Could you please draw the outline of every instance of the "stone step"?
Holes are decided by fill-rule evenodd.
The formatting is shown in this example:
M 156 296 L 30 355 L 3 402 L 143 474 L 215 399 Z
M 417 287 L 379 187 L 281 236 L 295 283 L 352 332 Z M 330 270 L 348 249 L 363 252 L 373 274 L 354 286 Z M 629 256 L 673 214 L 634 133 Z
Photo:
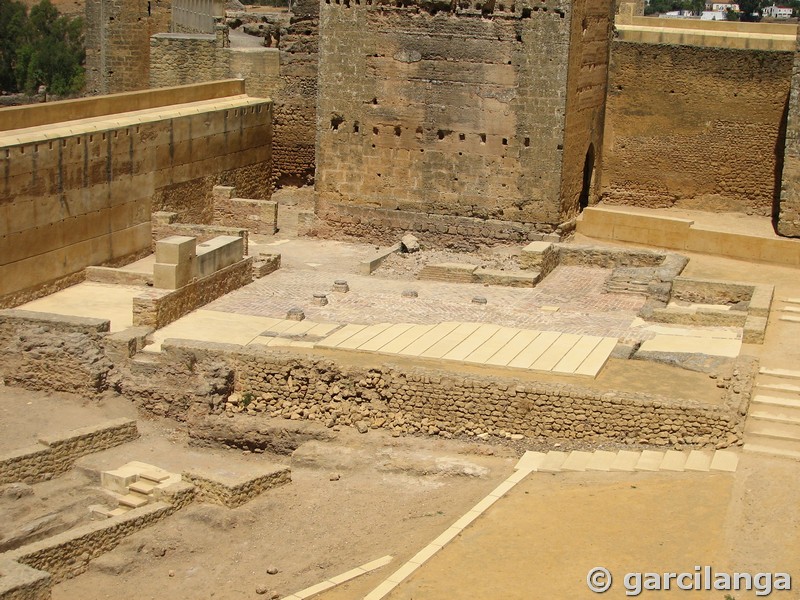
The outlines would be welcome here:
M 781 300 L 781 301 L 792 304 L 800 304 L 800 298 L 786 298 Z
M 781 309 L 784 312 L 792 313 L 796 314 L 800 313 L 800 306 L 786 306 Z
M 705 472 L 709 471 L 713 457 L 711 451 L 691 450 L 684 467 L 686 471 L 694 471 Z
M 800 410 L 794 412 L 790 410 L 778 410 L 774 409 L 763 409 L 751 410 L 748 416 L 749 419 L 753 419 L 763 421 L 775 422 L 800 425 Z
M 774 392 L 780 392 L 788 394 L 796 394 L 800 399 L 800 386 L 791 384 L 771 383 L 766 382 L 764 383 L 757 383 L 756 387 L 760 389 L 768 390 Z
M 621 450 L 617 452 L 598 450 L 593 452 L 583 451 L 561 452 L 552 450 L 546 454 L 539 452 L 526 452 L 520 460 L 515 468 L 530 472 L 535 471 L 551 473 L 568 472 L 600 471 L 633 472 L 673 472 L 694 471 L 705 472 L 712 471 L 735 472 L 738 465 L 739 453 L 729 450 L 680 452 L 675 450 L 663 451 L 646 450 L 642 451 Z
M 541 466 L 539 467 L 538 471 L 543 472 L 560 472 L 562 466 L 568 457 L 568 453 L 556 451 L 549 451 Z
M 755 420 L 750 419 L 747 423 L 745 429 L 746 436 L 759 436 L 763 438 L 771 438 L 795 441 L 800 441 L 800 425 L 795 424 L 779 423 Z
M 782 316 L 781 315 L 780 320 L 785 322 L 800 323 L 800 316 Z
M 790 410 L 788 411 L 800 410 L 800 397 L 783 397 L 760 395 L 756 395 L 751 401 L 751 409 L 756 410 Z
M 785 379 L 800 379 L 800 371 L 795 370 L 781 369 L 774 369 L 762 367 L 759 371 L 760 374 Z
M 800 443 L 783 440 L 779 440 L 767 438 L 758 438 L 756 437 L 744 444 L 743 449 L 746 452 L 782 457 L 800 460 Z
M 739 456 L 737 452 L 726 450 L 717 450 L 714 454 L 710 466 L 710 471 L 735 472 L 737 469 L 739 460 Z
M 132 493 L 119 497 L 118 499 L 120 506 L 123 506 L 131 508 L 138 508 L 145 505 L 149 503 L 149 498 L 140 494 Z
M 158 484 L 163 482 L 170 478 L 171 474 L 161 470 L 157 471 L 149 471 L 145 470 L 138 473 L 141 480 L 142 479 Z
M 688 459 L 688 454 L 686 453 L 673 450 L 670 450 L 665 453 L 664 458 L 660 466 L 660 470 L 665 471 L 681 472 L 685 471 L 685 466 Z
M 151 482 L 144 480 L 140 480 L 133 483 L 128 486 L 128 491 L 135 492 L 147 496 L 151 495 L 157 484 L 153 482 Z
M 647 471 L 654 472 L 659 470 L 660 466 L 664 459 L 664 453 L 656 451 L 646 450 L 641 453 L 641 455 L 635 466 L 635 470 L 640 471 Z

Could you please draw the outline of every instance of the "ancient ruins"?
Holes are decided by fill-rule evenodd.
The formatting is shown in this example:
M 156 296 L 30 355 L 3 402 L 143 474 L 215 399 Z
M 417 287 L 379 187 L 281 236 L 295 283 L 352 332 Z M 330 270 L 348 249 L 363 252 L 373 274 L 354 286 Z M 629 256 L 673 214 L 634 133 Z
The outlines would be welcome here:
M 630 572 L 743 573 L 737 587 L 718 587 L 713 598 L 744 598 L 769 588 L 781 598 L 783 575 L 799 577 L 800 344 L 800 50 L 797 25 L 644 18 L 642 3 L 605 0 L 296 0 L 288 10 L 211 0 L 87 1 L 87 97 L 0 111 L 0 600 L 27 600 L 111 597 L 344 599 L 575 598 L 594 596 L 586 574 L 599 565 L 614 575 L 611 597 L 625 597 Z

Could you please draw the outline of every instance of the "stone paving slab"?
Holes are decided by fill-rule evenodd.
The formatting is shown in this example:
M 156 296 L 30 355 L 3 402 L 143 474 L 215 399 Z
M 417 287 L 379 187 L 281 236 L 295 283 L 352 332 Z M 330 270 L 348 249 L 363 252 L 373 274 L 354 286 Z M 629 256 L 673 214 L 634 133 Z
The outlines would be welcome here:
M 418 339 L 433 329 L 434 325 L 414 325 L 405 332 L 383 346 L 378 351 L 384 353 L 398 354 Z
M 451 332 L 446 335 L 435 344 L 419 356 L 429 358 L 441 358 L 454 349 L 467 339 L 482 326 L 478 323 L 461 323 Z
M 570 374 L 575 372 L 583 363 L 602 340 L 603 338 L 592 336 L 583 336 L 565 355 L 553 368 L 554 372 L 566 373 Z
M 590 460 L 586 466 L 586 471 L 610 471 L 615 459 L 618 454 L 614 452 L 598 450 L 593 453 Z
M 378 351 L 380 348 L 407 331 L 413 327 L 413 324 L 402 323 L 398 324 L 395 324 L 385 330 L 370 340 L 359 347 L 360 350 L 369 351 Z
M 445 354 L 443 358 L 451 360 L 463 360 L 494 335 L 500 329 L 500 325 L 485 324 L 481 326 L 463 342 L 458 345 L 451 351 Z
M 698 471 L 705 472 L 709 471 L 712 459 L 713 458 L 711 452 L 706 451 L 693 450 L 690 453 L 685 464 L 685 471 Z
M 486 361 L 486 364 L 498 366 L 507 366 L 520 352 L 526 348 L 539 336 L 541 332 L 530 330 L 521 330 L 502 348 Z
M 557 332 L 544 331 L 539 334 L 528 347 L 521 352 L 510 362 L 508 366 L 518 368 L 529 369 L 554 342 L 559 338 L 561 334 Z
M 367 328 L 367 325 L 349 324 L 334 333 L 317 344 L 319 346 L 333 348 L 343 343 L 359 332 Z
M 736 472 L 738 465 L 739 457 L 737 453 L 730 451 L 719 450 L 714 453 L 713 459 L 710 464 L 710 469 L 715 471 Z
M 661 464 L 664 458 L 664 453 L 650 450 L 646 450 L 642 452 L 640 457 L 636 464 L 635 470 L 640 471 L 650 471 L 654 472 L 659 470 Z
M 531 365 L 531 369 L 548 371 L 553 369 L 558 363 L 580 340 L 581 336 L 574 334 L 562 334 L 547 350 L 544 354 Z
M 372 340 L 389 328 L 392 324 L 386 323 L 384 324 L 374 325 L 366 327 L 356 333 L 337 346 L 338 348 L 347 349 L 356 349 Z
M 547 454 L 545 459 L 542 463 L 538 470 L 541 472 L 559 472 L 562 466 L 568 457 L 568 453 L 557 451 L 549 451 Z
M 435 326 L 412 343 L 400 352 L 400 354 L 412 356 L 418 356 L 420 355 L 458 327 L 459 323 L 442 323 Z
M 630 472 L 634 471 L 641 455 L 637 452 L 629 451 L 620 451 L 612 463 L 609 471 L 617 471 Z
M 604 338 L 575 372 L 576 375 L 583 375 L 595 377 L 600 371 L 606 363 L 618 342 L 612 338 Z
M 593 457 L 593 453 L 582 451 L 572 451 L 562 465 L 561 468 L 562 471 L 574 471 L 579 472 L 586 471 L 589 463 Z
M 520 330 L 510 327 L 501 327 L 492 337 L 480 346 L 464 360 L 467 362 L 472 362 L 481 364 L 485 364 L 492 356 L 507 345 L 515 336 Z
M 736 358 L 739 354 L 742 344 L 741 340 L 719 339 L 713 339 L 695 336 L 657 335 L 654 339 L 645 341 L 641 346 L 640 352 L 692 353 Z
M 497 366 L 512 366 L 528 364 L 531 356 L 541 356 L 528 368 L 545 371 L 552 365 L 564 363 L 573 371 L 562 367 L 561 373 L 571 374 L 579 364 L 583 375 L 596 376 L 609 357 L 617 342 L 613 339 L 591 338 L 583 345 L 583 336 L 469 323 L 448 322 L 436 325 L 384 324 L 368 326 L 349 324 L 318 343 L 317 347 L 365 351 L 420 357 L 431 357 Z M 579 362 L 589 347 L 593 348 L 590 358 L 602 343 L 602 355 L 587 366 L 585 361 Z M 513 362 L 524 353 L 526 358 L 521 362 Z M 580 346 L 579 350 L 568 355 L 576 346 Z
M 684 472 L 688 456 L 686 453 L 673 450 L 665 452 L 664 458 L 660 466 L 660 470 L 667 471 L 680 472 Z

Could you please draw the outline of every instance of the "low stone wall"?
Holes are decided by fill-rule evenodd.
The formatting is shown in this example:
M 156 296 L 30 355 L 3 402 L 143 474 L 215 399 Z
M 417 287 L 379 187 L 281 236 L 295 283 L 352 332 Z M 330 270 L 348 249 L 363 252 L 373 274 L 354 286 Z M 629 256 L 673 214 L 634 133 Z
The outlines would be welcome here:
M 65 432 L 60 434 L 40 437 L 38 444 L 0 455 L 0 484 L 17 482 L 34 483 L 63 473 L 69 470 L 77 459 L 82 456 L 126 443 L 137 438 L 138 432 L 135 419 L 118 419 L 97 425 Z
M 488 269 L 475 265 L 455 263 L 426 264 L 417 277 L 421 280 L 430 280 L 454 283 L 475 283 L 511 287 L 534 287 L 542 278 L 538 272 L 526 271 L 506 271 L 495 269 Z
M 206 475 L 195 472 L 186 472 L 182 474 L 184 480 L 192 483 L 196 489 L 196 500 L 203 502 L 208 502 L 221 505 L 230 508 L 236 508 L 259 496 L 267 490 L 291 483 L 291 471 L 289 467 L 278 467 L 261 474 L 251 477 L 240 478 L 213 476 Z
M 0 560 L 0 600 L 49 600 L 51 596 L 51 579 L 48 573 L 11 561 Z
M 110 328 L 110 322 L 106 320 L 13 310 L 0 310 L 0 373 L 6 385 L 17 386 L 33 390 L 63 391 L 77 393 L 98 393 L 107 387 L 106 376 L 112 366 L 102 351 L 102 339 Z
M 517 222 L 391 210 L 387 209 L 338 205 L 334 206 L 318 206 L 316 215 L 319 219 L 307 224 L 298 232 L 302 235 L 315 235 L 321 237 L 348 237 L 380 243 L 388 239 L 398 238 L 411 230 L 429 248 L 444 247 L 472 251 L 480 246 L 544 240 L 559 241 L 559 236 L 553 235 L 554 227 L 548 224 L 523 224 Z
M 237 236 L 243 238 L 244 244 L 244 256 L 248 255 L 249 232 L 247 228 L 237 227 L 228 227 L 220 225 L 211 225 L 174 222 L 173 218 L 177 217 L 177 213 L 170 213 L 162 212 L 159 220 L 154 219 L 152 228 L 153 234 L 153 251 L 155 251 L 155 244 L 157 240 L 173 236 L 196 237 L 198 245 L 219 236 Z
M 692 312 L 668 307 L 644 310 L 643 316 L 652 321 L 666 323 L 690 325 L 721 326 L 735 326 L 743 328 L 743 339 L 744 343 L 763 344 L 774 293 L 774 286 L 763 284 L 754 284 L 731 281 L 697 279 L 685 277 L 674 277 L 670 298 L 693 303 L 706 304 L 727 304 L 733 306 L 730 310 L 702 308 Z
M 281 254 L 260 253 L 254 257 L 253 264 L 253 275 L 254 279 L 262 278 L 263 277 L 278 270 L 281 264 Z
M 229 365 L 233 375 L 232 387 L 242 395 L 248 392 L 256 399 L 248 408 L 248 414 L 321 422 L 327 426 L 342 425 L 389 429 L 402 434 L 429 434 L 447 437 L 490 433 L 573 439 L 610 440 L 626 443 L 709 445 L 729 445 L 738 442 L 744 420 L 739 411 L 744 392 L 733 393 L 723 405 L 712 405 L 690 399 L 676 400 L 648 394 L 599 391 L 577 385 L 524 381 L 513 376 L 464 375 L 433 369 L 395 365 L 383 357 L 364 367 L 362 362 L 349 366 L 343 357 L 336 360 L 263 348 L 252 348 L 173 340 L 164 345 L 162 359 L 168 364 L 193 365 L 194 372 L 209 371 L 212 364 L 219 373 L 222 364 Z M 224 394 L 216 385 L 216 396 L 196 399 L 188 411 L 198 416 L 226 413 Z
M 232 291 L 253 282 L 253 257 L 247 257 L 202 279 L 196 280 L 176 290 L 150 289 L 133 298 L 133 325 L 159 329 L 193 311 Z
M 162 502 L 156 502 L 109 519 L 88 524 L 6 553 L 3 557 L 49 573 L 54 584 L 81 574 L 86 570 L 90 561 L 112 550 L 126 537 L 165 518 L 175 512 L 175 506 Z

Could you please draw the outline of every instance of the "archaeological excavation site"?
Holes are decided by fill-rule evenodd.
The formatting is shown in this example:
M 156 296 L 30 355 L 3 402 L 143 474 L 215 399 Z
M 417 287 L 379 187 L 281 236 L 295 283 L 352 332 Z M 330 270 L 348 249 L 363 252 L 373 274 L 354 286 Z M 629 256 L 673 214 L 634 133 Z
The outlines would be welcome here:
M 89 0 L 85 1 L 86 94 L 80 98 L 0 108 L 0 600 L 177 599 L 453 600 L 622 598 L 634 595 L 633 575 L 660 575 L 659 584 L 638 584 L 641 597 L 725 599 L 800 598 L 800 210 L 800 50 L 797 24 L 644 17 L 644 0 L 293 0 L 289 8 L 206 0 Z

